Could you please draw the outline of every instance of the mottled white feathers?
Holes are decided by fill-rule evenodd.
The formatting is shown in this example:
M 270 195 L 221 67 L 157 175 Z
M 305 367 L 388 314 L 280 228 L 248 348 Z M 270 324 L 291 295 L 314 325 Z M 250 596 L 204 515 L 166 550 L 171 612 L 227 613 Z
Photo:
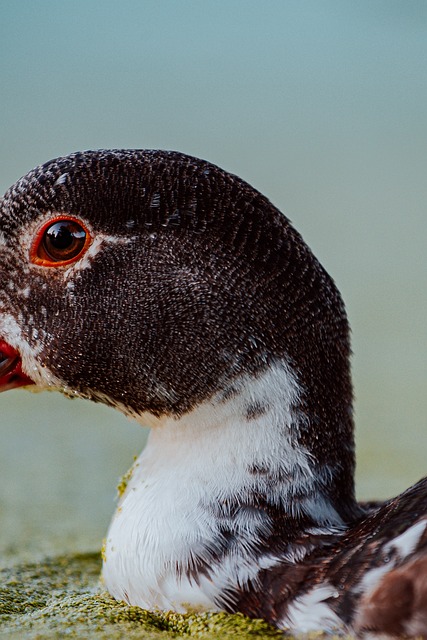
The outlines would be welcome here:
M 266 513 L 255 508 L 252 497 L 257 494 L 267 495 L 270 503 L 282 506 L 285 513 L 296 509 L 293 499 L 295 493 L 309 496 L 306 502 L 299 500 L 300 509 L 311 506 L 315 491 L 315 477 L 311 456 L 296 440 L 302 417 L 295 408 L 300 391 L 294 375 L 287 363 L 278 362 L 257 378 L 238 380 L 228 400 L 222 393 L 178 419 L 151 419 L 152 432 L 145 450 L 134 465 L 133 473 L 109 530 L 103 574 L 106 586 L 114 596 L 144 607 L 183 609 L 187 605 L 217 608 L 225 588 L 241 586 L 255 578 L 260 568 L 275 564 L 278 558 L 264 556 L 260 563 L 254 562 L 254 550 L 260 537 L 268 533 L 272 525 Z M 234 533 L 239 544 L 224 545 L 222 533 L 224 529 Z M 319 513 L 319 520 L 329 519 L 333 511 L 329 504 L 325 514 Z M 229 504 L 239 503 L 238 511 L 229 512 Z M 254 468 L 266 469 L 269 474 L 253 473 Z

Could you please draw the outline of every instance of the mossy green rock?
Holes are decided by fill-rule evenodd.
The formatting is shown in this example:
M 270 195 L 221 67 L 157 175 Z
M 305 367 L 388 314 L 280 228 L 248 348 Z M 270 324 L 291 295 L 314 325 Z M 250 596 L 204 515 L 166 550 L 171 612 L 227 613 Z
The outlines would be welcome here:
M 181 636 L 189 636 L 208 639 L 244 639 L 279 638 L 284 636 L 262 620 L 251 620 L 239 614 L 233 615 L 222 613 L 198 613 L 182 615 L 175 613 L 153 613 L 117 602 L 104 592 L 99 581 L 101 559 L 99 554 L 82 554 L 57 557 L 40 563 L 21 564 L 1 571 L 0 604 L 0 637 L 38 639 L 54 639 L 68 637 L 103 639 L 135 638 L 167 640 Z M 312 638 L 321 638 L 316 633 Z
M 64 556 L 38 563 L 25 564 L 1 571 L 0 605 L 0 636 L 11 638 L 52 638 L 75 637 L 108 638 L 170 638 L 184 635 L 211 638 L 243 637 L 257 638 L 280 637 L 279 633 L 264 622 L 249 620 L 240 615 L 214 614 L 199 614 L 153 613 L 117 602 L 104 592 L 99 582 L 101 560 L 98 554 Z

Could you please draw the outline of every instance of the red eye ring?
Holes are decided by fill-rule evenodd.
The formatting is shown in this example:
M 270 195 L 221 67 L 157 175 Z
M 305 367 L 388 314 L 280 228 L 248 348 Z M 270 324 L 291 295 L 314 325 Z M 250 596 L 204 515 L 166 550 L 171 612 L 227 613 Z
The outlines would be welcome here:
M 68 265 L 77 261 L 85 252 L 92 242 L 92 238 L 86 227 L 81 220 L 72 216 L 64 215 L 58 215 L 44 223 L 44 224 L 37 233 L 30 250 L 30 260 L 35 264 L 46 267 L 59 267 Z

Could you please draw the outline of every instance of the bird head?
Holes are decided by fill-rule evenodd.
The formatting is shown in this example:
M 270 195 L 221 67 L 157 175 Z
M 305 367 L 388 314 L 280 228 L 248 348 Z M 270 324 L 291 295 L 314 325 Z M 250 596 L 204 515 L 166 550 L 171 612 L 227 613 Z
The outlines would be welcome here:
M 31 384 L 113 405 L 130 415 L 181 416 L 217 393 L 228 394 L 241 376 L 257 376 L 277 360 L 284 360 L 296 376 L 300 389 L 300 409 L 307 417 L 305 430 L 300 434 L 301 442 L 324 461 L 333 460 L 340 469 L 336 491 L 351 496 L 353 479 L 352 394 L 349 367 L 349 344 L 347 320 L 341 297 L 334 284 L 289 221 L 266 198 L 242 180 L 206 162 L 179 153 L 155 151 L 88 151 L 53 160 L 31 171 L 8 190 L 0 202 L 0 386 L 3 390 Z

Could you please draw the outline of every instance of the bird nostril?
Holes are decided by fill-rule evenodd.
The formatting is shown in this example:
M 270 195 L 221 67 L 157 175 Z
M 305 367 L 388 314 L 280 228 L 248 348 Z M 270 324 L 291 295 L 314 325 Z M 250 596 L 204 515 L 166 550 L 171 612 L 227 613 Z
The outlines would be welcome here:
M 19 387 L 32 385 L 34 384 L 33 380 L 26 375 L 22 370 L 21 356 L 17 350 L 6 342 L 0 339 L 0 392 Z
M 18 366 L 20 362 L 20 356 L 18 352 L 6 342 L 4 340 L 0 340 L 0 378 L 3 379 L 14 371 Z
M 19 387 L 27 387 L 34 384 L 34 381 L 30 378 L 22 370 L 22 366 L 21 357 L 18 351 L 4 340 L 0 340 L 0 392 Z
M 17 364 L 19 360 L 19 356 L 8 356 L 1 351 L 0 352 L 0 377 L 5 376 L 13 370 Z

